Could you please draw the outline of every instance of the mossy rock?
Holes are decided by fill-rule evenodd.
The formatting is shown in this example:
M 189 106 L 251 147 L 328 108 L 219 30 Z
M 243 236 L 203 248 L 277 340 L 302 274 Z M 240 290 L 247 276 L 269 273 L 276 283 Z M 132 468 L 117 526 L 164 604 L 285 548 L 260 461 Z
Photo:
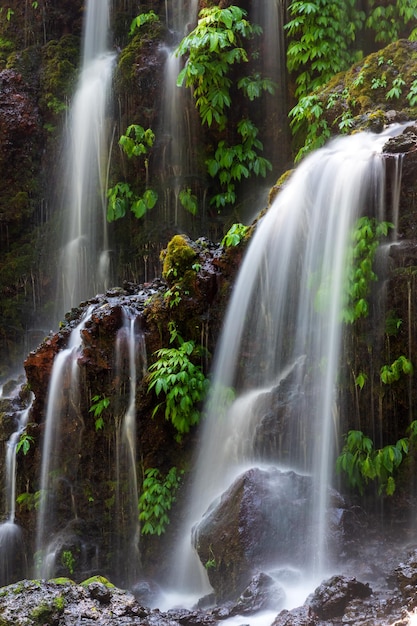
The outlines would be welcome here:
M 179 279 L 186 278 L 186 274 L 191 270 L 197 256 L 195 249 L 193 248 L 191 240 L 186 235 L 175 235 L 169 242 L 166 250 L 162 251 L 161 258 L 163 261 L 163 266 L 162 277 L 170 284 L 177 283 Z
M 401 118 L 411 119 L 417 115 L 417 107 L 412 99 L 411 89 L 417 78 L 417 43 L 403 39 L 390 44 L 384 48 L 367 56 L 348 70 L 338 74 L 316 93 L 323 111 L 322 116 L 332 134 L 370 130 L 378 132 L 390 121 L 401 121 Z M 398 113 L 393 117 L 393 110 Z
M 81 586 L 86 588 L 92 583 L 100 583 L 104 585 L 108 588 L 115 588 L 115 587 L 109 580 L 104 577 L 99 575 L 95 575 L 85 580 L 80 583 Z

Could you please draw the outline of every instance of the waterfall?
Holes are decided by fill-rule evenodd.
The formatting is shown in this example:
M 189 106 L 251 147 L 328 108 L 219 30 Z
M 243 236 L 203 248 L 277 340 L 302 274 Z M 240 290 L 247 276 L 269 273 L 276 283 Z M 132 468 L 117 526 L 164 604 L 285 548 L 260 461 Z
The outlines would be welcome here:
M 304 160 L 291 176 L 259 224 L 250 244 L 235 285 L 216 354 L 211 393 L 208 401 L 192 488 L 187 506 L 187 522 L 184 526 L 183 538 L 173 556 L 174 588 L 201 596 L 210 590 L 205 571 L 191 549 L 191 530 L 208 508 L 246 467 L 272 465 L 310 475 L 315 495 L 313 509 L 308 512 L 310 526 L 307 543 L 310 549 L 302 566 L 303 578 L 319 582 L 332 568 L 331 550 L 327 544 L 329 488 L 332 484 L 338 411 L 336 385 L 341 354 L 342 312 L 350 235 L 357 219 L 364 214 L 384 219 L 385 161 L 380 151 L 393 129 L 378 135 L 363 133 L 336 139 Z M 291 382 L 301 403 L 295 415 L 284 425 L 287 431 L 272 441 L 271 431 L 284 430 L 277 421 L 262 438 L 257 404 L 262 399 L 263 414 L 275 412 L 268 402 L 283 381 Z M 236 397 L 232 403 L 228 402 L 233 389 Z
M 117 396 L 120 400 L 126 394 L 128 398 L 127 408 L 120 407 L 115 414 L 121 414 L 120 422 L 116 426 L 116 515 L 115 532 L 117 547 L 116 553 L 118 561 L 115 566 L 116 575 L 123 584 L 130 586 L 136 581 L 140 564 L 139 539 L 138 496 L 137 459 L 136 446 L 136 390 L 138 382 L 143 376 L 147 368 L 146 348 L 143 334 L 139 327 L 139 318 L 125 309 L 123 310 L 124 323 L 117 333 L 115 351 L 115 374 L 119 384 L 117 391 Z M 124 385 L 128 385 L 127 394 L 124 389 Z
M 63 246 L 58 278 L 61 296 L 59 302 L 60 314 L 108 286 L 110 265 L 106 212 L 107 173 L 110 148 L 109 130 L 106 118 L 108 107 L 114 55 L 107 51 L 110 0 L 88 0 L 84 28 L 84 42 L 81 73 L 69 115 L 65 152 L 67 161 L 63 172 L 64 189 L 63 193 L 65 217 L 63 227 Z
M 37 519 L 36 547 L 35 564 L 38 576 L 49 577 L 54 573 L 56 549 L 59 545 L 59 540 L 51 534 L 55 528 L 55 515 L 58 507 L 68 507 L 72 518 L 76 520 L 77 514 L 73 499 L 72 486 L 68 476 L 76 475 L 75 467 L 78 459 L 64 454 L 64 446 L 69 451 L 71 447 L 69 435 L 62 442 L 62 428 L 64 420 L 74 420 L 73 424 L 78 424 L 73 436 L 80 441 L 83 429 L 83 418 L 79 411 L 79 370 L 77 360 L 82 343 L 81 332 L 91 315 L 92 307 L 89 308 L 79 323 L 71 332 L 67 347 L 56 355 L 53 365 L 49 383 L 43 439 L 40 484 L 40 503 Z
M 179 193 L 186 188 L 192 188 L 193 180 L 197 177 L 196 146 L 196 129 L 192 118 L 197 116 L 189 89 L 177 87 L 177 78 L 182 66 L 182 59 L 175 54 L 175 50 L 179 42 L 196 24 L 198 3 L 194 0 L 177 0 L 172 6 L 171 12 L 167 9 L 167 23 L 172 32 L 173 45 L 165 48 L 166 59 L 163 76 L 163 95 L 161 103 L 161 119 L 158 135 L 162 140 L 161 188 L 163 189 L 162 208 L 162 218 L 164 222 L 182 228 L 186 227 L 183 217 L 184 210 L 180 202 Z
M 22 575 L 22 568 L 25 568 L 25 548 L 20 526 L 16 522 L 15 518 L 16 508 L 16 458 L 19 440 L 27 425 L 31 404 L 26 408 L 16 413 L 16 429 L 12 434 L 6 444 L 6 461 L 5 465 L 6 471 L 5 484 L 6 504 L 5 508 L 6 520 L 0 524 L 0 584 L 3 585 L 9 584 L 13 579 Z M 0 398 L 3 396 L 0 392 Z

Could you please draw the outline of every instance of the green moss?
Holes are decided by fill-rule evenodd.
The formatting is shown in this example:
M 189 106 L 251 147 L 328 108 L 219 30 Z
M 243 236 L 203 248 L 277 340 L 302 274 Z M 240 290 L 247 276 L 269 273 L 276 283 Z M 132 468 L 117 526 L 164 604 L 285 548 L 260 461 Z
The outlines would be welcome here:
M 185 277 L 186 272 L 192 269 L 192 267 L 197 255 L 195 251 L 190 244 L 190 240 L 183 235 L 175 235 L 168 244 L 167 249 L 161 253 L 161 258 L 163 261 L 163 268 L 162 275 L 165 280 L 170 283 L 178 282 L 178 279 Z
M 75 584 L 73 580 L 69 578 L 65 577 L 59 577 L 57 578 L 51 579 L 49 582 L 60 585 L 69 584 Z
M 104 585 L 108 588 L 113 588 L 115 587 L 109 580 L 102 576 L 98 575 L 91 577 L 80 583 L 82 587 L 88 587 L 89 584 L 93 583 L 98 582 Z

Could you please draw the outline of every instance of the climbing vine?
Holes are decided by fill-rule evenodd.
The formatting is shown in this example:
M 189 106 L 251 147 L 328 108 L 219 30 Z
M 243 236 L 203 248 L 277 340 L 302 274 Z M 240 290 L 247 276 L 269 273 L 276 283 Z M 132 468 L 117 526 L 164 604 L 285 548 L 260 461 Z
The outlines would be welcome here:
M 176 467 L 172 467 L 164 477 L 158 468 L 150 468 L 145 471 L 145 476 L 142 486 L 142 492 L 140 496 L 138 505 L 139 511 L 139 519 L 142 523 L 141 529 L 141 533 L 145 535 L 150 534 L 159 536 L 164 533 L 169 522 L 169 518 L 168 514 L 175 499 L 175 494 L 180 484 L 183 472 L 179 472 Z
M 178 347 L 162 348 L 153 353 L 158 359 L 149 367 L 148 386 L 148 391 L 154 390 L 156 395 L 164 398 L 162 402 L 158 403 L 152 412 L 153 417 L 161 407 L 165 407 L 165 418 L 172 423 L 177 431 L 177 440 L 180 440 L 182 435 L 189 432 L 190 428 L 198 423 L 200 419 L 199 405 L 205 397 L 208 386 L 208 382 L 200 366 L 193 363 L 192 358 L 198 357 L 201 351 L 192 340 L 186 341 L 180 336 L 174 323 L 170 323 L 170 343 L 177 343 Z
M 346 281 L 346 302 L 342 312 L 344 322 L 352 323 L 361 317 L 367 317 L 369 310 L 368 298 L 371 282 L 378 280 L 373 268 L 374 257 L 382 237 L 386 237 L 393 224 L 364 216 L 357 220 L 356 224 L 351 233 L 351 244 L 348 251 L 348 271 Z
M 249 62 L 249 55 L 244 45 L 244 40 L 249 40 L 262 32 L 259 26 L 251 24 L 246 18 L 247 12 L 238 6 L 231 6 L 225 9 L 217 7 L 201 9 L 197 27 L 183 39 L 177 49 L 177 55 L 187 56 L 187 62 L 178 77 L 177 84 L 191 88 L 202 123 L 210 127 L 215 124 L 221 132 L 229 125 L 228 113 L 233 108 L 232 93 L 234 88 L 250 102 L 260 97 L 264 91 L 273 94 L 274 88 L 273 82 L 257 73 L 245 76 L 234 82 L 231 76 L 231 71 L 234 65 Z M 218 209 L 236 203 L 236 183 L 253 175 L 265 177 L 268 170 L 272 168 L 271 163 L 260 154 L 264 147 L 258 136 L 258 129 L 249 118 L 245 117 L 237 123 L 236 136 L 239 141 L 235 143 L 222 139 L 218 142 L 213 154 L 207 161 L 207 166 L 210 176 L 218 180 L 222 190 L 211 199 L 211 203 Z

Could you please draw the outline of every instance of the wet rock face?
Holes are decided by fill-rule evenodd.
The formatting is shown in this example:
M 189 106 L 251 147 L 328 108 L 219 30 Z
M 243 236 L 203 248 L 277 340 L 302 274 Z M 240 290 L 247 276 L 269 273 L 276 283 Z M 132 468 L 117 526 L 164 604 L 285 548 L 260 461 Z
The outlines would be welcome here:
M 275 468 L 264 470 L 253 468 L 242 474 L 209 510 L 195 529 L 195 545 L 201 561 L 206 567 L 209 578 L 219 601 L 238 596 L 249 583 L 256 570 L 266 570 L 273 566 L 290 564 L 296 567 L 303 567 L 311 551 L 311 513 L 315 496 L 311 477 L 298 474 L 292 471 L 283 472 Z M 340 512 L 343 506 L 342 499 L 334 494 L 330 523 L 335 527 L 331 529 L 329 540 L 341 530 L 343 516 Z

